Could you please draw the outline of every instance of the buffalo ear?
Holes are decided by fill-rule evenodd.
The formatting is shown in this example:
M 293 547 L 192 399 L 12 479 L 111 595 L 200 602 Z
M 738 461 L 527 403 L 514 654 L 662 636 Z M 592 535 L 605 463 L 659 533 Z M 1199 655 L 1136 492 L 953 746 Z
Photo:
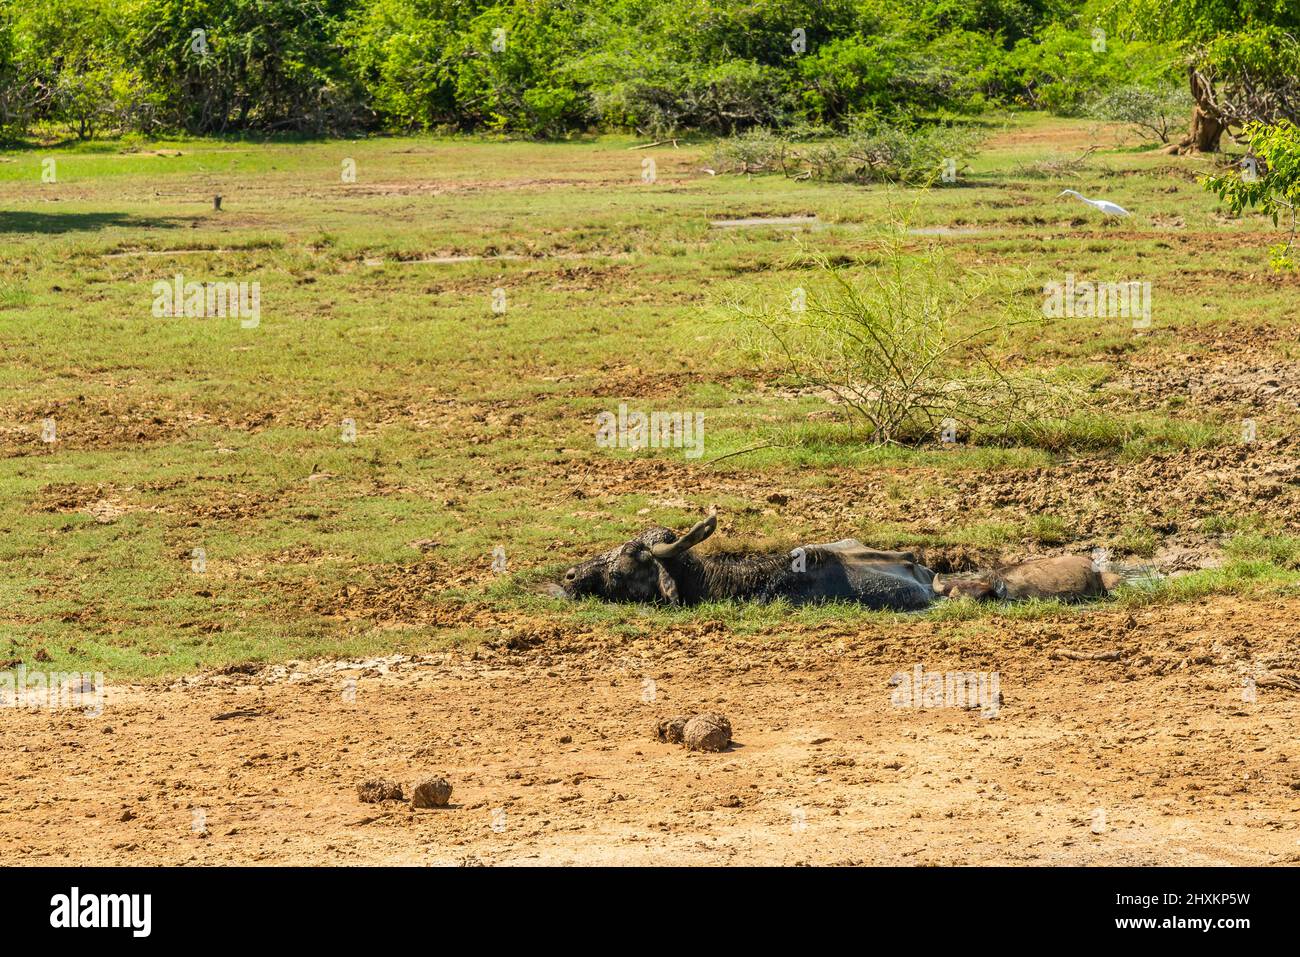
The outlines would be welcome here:
M 999 579 L 994 585 L 993 591 L 998 600 L 1006 600 L 1007 596 L 1007 590 L 1006 583 L 1002 580 Z
M 654 559 L 658 575 L 658 588 L 662 599 L 670 604 L 680 604 L 680 597 L 676 583 L 662 562 Z

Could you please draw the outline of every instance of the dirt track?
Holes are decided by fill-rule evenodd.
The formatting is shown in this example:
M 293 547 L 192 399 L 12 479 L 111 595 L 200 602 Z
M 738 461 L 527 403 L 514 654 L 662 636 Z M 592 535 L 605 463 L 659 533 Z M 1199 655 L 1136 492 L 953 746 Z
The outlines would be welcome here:
M 0 863 L 520 864 L 535 863 L 1267 864 L 1300 862 L 1300 762 L 1295 731 L 1300 713 L 1295 642 L 1300 599 L 1255 601 L 1238 611 L 1230 598 L 1200 604 L 1130 613 L 1116 609 L 1006 625 L 982 635 L 961 624 L 912 623 L 859 635 L 832 625 L 791 638 L 747 640 L 705 623 L 663 638 L 619 645 L 580 636 L 513 651 L 505 640 L 479 652 L 362 663 L 315 663 L 185 679 L 169 687 L 110 687 L 102 716 L 10 710 L 0 723 L 10 780 L 0 798 Z M 998 671 L 1003 703 L 995 718 L 956 708 L 915 709 L 891 706 L 889 678 L 919 663 L 933 671 Z M 736 746 L 724 754 L 696 754 L 653 740 L 656 719 L 697 710 L 722 710 L 734 725 Z M 361 804 L 354 785 L 371 776 L 393 776 L 408 787 L 439 773 L 455 786 L 449 809 L 413 811 L 405 804 Z M 1060 653 L 1121 653 L 1120 661 L 1070 659 Z M 1242 700 L 1246 677 L 1255 678 L 1255 701 Z

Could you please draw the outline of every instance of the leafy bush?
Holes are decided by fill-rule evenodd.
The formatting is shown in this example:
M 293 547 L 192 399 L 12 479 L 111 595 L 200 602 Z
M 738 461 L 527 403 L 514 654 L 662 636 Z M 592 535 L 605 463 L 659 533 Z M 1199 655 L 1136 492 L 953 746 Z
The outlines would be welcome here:
M 1172 61 L 1159 46 L 1111 37 L 1100 38 L 1054 22 L 1035 40 L 1025 39 L 1018 42 L 1008 58 L 1008 66 L 1017 75 L 1023 101 L 1030 106 L 1069 116 L 1083 115 L 1086 105 L 1105 92 L 1138 81 L 1151 85 L 1172 81 Z
M 156 92 L 168 124 L 194 133 L 221 133 L 232 129 L 283 130 L 319 134 L 343 131 L 358 124 L 366 111 L 336 51 L 337 20 L 348 5 L 345 0 L 136 0 L 129 7 L 117 52 L 120 62 L 133 64 L 147 87 Z
M 360 6 L 339 29 L 346 70 L 369 93 L 370 105 L 388 127 L 400 130 L 426 130 L 442 125 L 456 125 L 459 119 L 455 91 L 457 55 L 451 51 L 451 42 L 458 31 L 463 31 L 483 4 L 433 4 L 419 0 L 373 0 Z
M 938 180 L 943 163 L 951 159 L 955 163 L 973 156 L 982 134 L 972 128 L 932 124 L 909 127 L 892 124 L 873 125 L 863 124 L 853 129 L 845 140 L 845 178 L 855 181 L 899 181 L 911 183 L 928 183 Z
M 1202 181 L 1206 189 L 1217 194 L 1237 216 L 1247 207 L 1254 207 L 1271 216 L 1274 226 L 1285 216 L 1288 232 L 1286 241 L 1270 248 L 1270 262 L 1275 271 L 1294 269 L 1296 265 L 1292 256 L 1297 233 L 1297 208 L 1300 204 L 1300 128 L 1284 119 L 1275 126 L 1257 122 L 1246 125 L 1244 132 L 1248 144 L 1249 154 L 1242 164 L 1241 172 L 1208 177 Z
M 761 126 L 718 142 L 715 146 L 714 168 L 718 172 L 749 174 L 785 171 L 785 158 L 791 147 L 790 141 Z
M 1136 84 L 1127 84 L 1096 97 L 1088 105 L 1085 112 L 1097 118 L 1132 125 L 1157 137 L 1161 143 L 1168 143 L 1172 131 L 1185 125 L 1194 104 L 1190 92 L 1185 86 L 1150 87 Z
M 959 162 L 973 156 L 982 134 L 968 127 L 930 124 L 907 127 L 864 116 L 855 118 L 848 133 L 834 134 L 813 128 L 796 135 L 779 135 L 759 129 L 718 143 L 715 164 L 719 172 L 780 172 L 799 178 L 844 182 L 900 182 L 926 185 L 939 179 L 945 161 Z
M 818 287 L 789 302 L 754 301 L 753 296 L 730 304 L 742 323 L 748 347 L 760 358 L 787 373 L 797 384 L 831 393 L 867 426 L 871 442 L 901 444 L 937 440 L 942 429 L 950 427 L 968 435 L 975 428 L 989 436 L 1065 412 L 1070 406 L 1069 389 L 1048 384 L 1039 377 L 1009 372 L 994 354 L 1021 325 L 1043 321 L 1019 312 L 998 277 L 957 271 L 938 252 L 913 253 L 906 250 L 900 235 L 880 244 L 878 266 L 860 280 L 820 259 Z
M 576 54 L 581 21 L 579 11 L 562 0 L 538 0 L 490 8 L 476 18 L 450 45 L 449 52 L 459 62 L 454 87 L 461 126 L 523 132 L 535 136 L 558 136 L 566 130 L 585 126 L 590 117 L 590 103 L 570 78 L 568 64 Z
M 834 39 L 801 58 L 797 66 L 800 88 L 799 97 L 807 118 L 820 123 L 837 123 L 854 114 L 899 110 L 907 108 L 895 88 L 895 79 L 903 72 L 909 51 L 916 49 L 905 36 L 888 35 L 880 37 L 854 36 Z

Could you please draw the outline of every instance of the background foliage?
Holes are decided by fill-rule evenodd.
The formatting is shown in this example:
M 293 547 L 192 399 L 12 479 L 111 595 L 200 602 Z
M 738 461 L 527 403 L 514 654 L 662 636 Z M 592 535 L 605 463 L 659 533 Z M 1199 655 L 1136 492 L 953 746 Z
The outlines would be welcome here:
M 1074 114 L 1118 82 L 1168 87 L 1180 68 L 1173 51 L 1178 35 L 1200 29 L 1199 22 L 1158 24 L 1094 51 L 1091 31 L 1104 15 L 1080 0 L 752 0 L 612 0 L 598 5 L 564 0 L 46 0 L 36 3 L 0 0 L 0 124 L 11 137 L 52 129 L 78 137 L 166 130 L 199 134 L 288 131 L 305 134 L 420 130 L 497 131 L 547 138 L 595 129 L 732 134 L 758 126 L 777 129 L 804 124 L 844 128 L 864 117 L 898 123 L 934 113 L 959 114 L 1023 105 Z M 206 53 L 192 49 L 195 30 L 204 30 Z M 796 53 L 794 30 L 802 30 L 804 48 Z

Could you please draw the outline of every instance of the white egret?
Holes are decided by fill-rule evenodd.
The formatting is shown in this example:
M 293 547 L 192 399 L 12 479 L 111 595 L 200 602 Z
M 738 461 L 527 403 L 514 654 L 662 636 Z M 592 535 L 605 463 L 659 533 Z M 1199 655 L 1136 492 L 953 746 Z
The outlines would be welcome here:
M 1083 196 L 1076 191 L 1069 189 L 1064 189 L 1058 196 L 1070 195 L 1093 207 L 1108 216 L 1117 216 L 1121 217 L 1130 215 L 1130 213 L 1122 207 L 1110 201 L 1089 199 Z

